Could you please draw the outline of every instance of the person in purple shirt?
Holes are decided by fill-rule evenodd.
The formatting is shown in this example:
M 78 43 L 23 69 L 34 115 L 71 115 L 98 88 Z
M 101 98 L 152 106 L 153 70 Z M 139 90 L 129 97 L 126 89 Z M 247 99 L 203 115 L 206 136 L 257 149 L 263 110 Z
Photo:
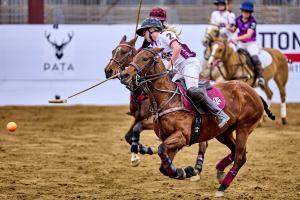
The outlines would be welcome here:
M 241 48 L 247 50 L 247 51 L 250 55 L 254 65 L 256 74 L 258 79 L 258 85 L 262 87 L 264 87 L 265 82 L 263 76 L 263 69 L 262 64 L 258 56 L 260 51 L 260 49 L 256 42 L 256 29 L 257 23 L 255 18 L 252 14 L 254 11 L 254 6 L 252 2 L 248 0 L 246 1 L 245 1 L 241 4 L 240 9 L 242 13 L 236 20 L 235 28 L 239 30 L 238 35 L 238 36 L 232 39 L 233 42 L 238 44 L 238 48 Z

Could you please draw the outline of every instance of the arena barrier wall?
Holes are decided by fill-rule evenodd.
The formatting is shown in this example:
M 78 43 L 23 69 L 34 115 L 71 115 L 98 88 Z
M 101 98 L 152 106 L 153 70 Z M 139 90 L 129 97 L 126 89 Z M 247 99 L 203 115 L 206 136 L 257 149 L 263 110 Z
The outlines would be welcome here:
M 135 25 L 61 25 L 57 26 L 49 25 L 0 25 L 0 105 L 48 105 L 47 101 L 56 97 L 64 98 L 76 92 L 86 88 L 106 78 L 103 70 L 111 57 L 111 52 L 118 43 L 123 35 L 127 35 L 130 40 L 134 35 L 134 31 Z M 258 25 L 258 40 L 263 47 L 270 47 L 277 48 L 285 54 L 289 60 L 289 80 L 287 86 L 287 102 L 300 102 L 300 25 Z M 129 93 L 124 86 L 120 84 L 118 80 L 112 80 L 92 90 L 73 98 L 68 102 L 72 104 L 118 105 L 129 104 Z M 190 48 L 196 52 L 199 59 L 202 59 L 203 52 L 202 39 L 207 25 L 184 25 L 178 26 L 178 30 L 182 30 L 182 40 L 190 46 Z M 274 81 L 271 81 L 270 86 L 274 92 L 273 102 L 280 102 L 279 93 Z M 143 39 L 139 38 L 137 48 L 141 45 Z

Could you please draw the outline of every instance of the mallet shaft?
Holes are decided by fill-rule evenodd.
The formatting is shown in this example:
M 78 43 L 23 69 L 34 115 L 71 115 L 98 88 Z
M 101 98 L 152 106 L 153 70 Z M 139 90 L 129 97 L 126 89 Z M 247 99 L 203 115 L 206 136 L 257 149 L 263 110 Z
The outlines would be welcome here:
M 112 79 L 116 78 L 120 73 L 115 74 L 117 75 L 112 76 L 109 78 L 94 85 L 88 88 L 78 92 L 70 96 L 65 99 L 54 100 L 50 100 L 47 102 L 52 103 L 67 103 L 67 99 L 69 99 L 80 94 L 89 90 L 100 85 L 105 82 Z
M 110 77 L 111 78 L 109 78 L 94 85 L 88 88 L 74 94 L 66 98 L 69 99 L 80 94 L 89 90 L 95 87 L 96 87 L 101 84 L 109 80 L 116 78 L 119 74 L 119 73 L 115 75 Z

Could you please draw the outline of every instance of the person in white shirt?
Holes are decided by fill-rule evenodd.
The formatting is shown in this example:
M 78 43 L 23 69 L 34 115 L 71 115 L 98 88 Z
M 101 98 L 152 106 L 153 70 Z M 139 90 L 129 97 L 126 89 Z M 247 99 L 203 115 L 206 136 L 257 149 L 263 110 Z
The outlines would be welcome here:
M 154 18 L 148 18 L 143 21 L 141 27 L 137 29 L 136 34 L 143 37 L 149 42 L 153 48 L 158 47 L 164 49 L 160 54 L 160 56 L 168 70 L 176 69 L 176 73 L 172 80 L 175 81 L 181 78 L 184 78 L 187 88 L 187 94 L 197 105 L 201 105 L 206 106 L 207 110 L 217 117 L 219 128 L 223 127 L 227 122 L 230 118 L 227 114 L 218 107 L 208 96 L 206 91 L 207 81 L 199 79 L 200 67 L 200 62 L 196 57 L 196 53 L 190 50 L 188 46 L 182 42 L 177 34 L 173 31 L 164 30 L 162 23 L 158 20 Z
M 232 38 L 235 31 L 234 27 L 235 25 L 236 17 L 234 13 L 227 9 L 229 5 L 228 6 L 229 1 L 223 0 L 215 0 L 214 2 L 215 6 L 216 4 L 217 10 L 213 11 L 211 15 L 210 22 L 210 23 L 219 27 L 221 36 L 225 34 L 230 40 Z
M 212 12 L 210 20 L 210 25 L 207 27 L 205 39 L 203 40 L 203 44 L 205 47 L 204 58 L 201 65 L 202 66 L 201 75 L 204 78 L 210 78 L 212 72 L 213 75 L 212 69 L 208 66 L 207 61 L 210 51 L 209 53 L 210 46 L 212 42 L 220 37 L 227 37 L 229 42 L 235 35 L 235 27 L 236 17 L 234 13 L 229 10 L 229 8 L 231 0 L 215 0 L 213 5 L 216 5 L 216 10 Z M 236 45 L 232 43 L 229 43 L 229 46 L 235 50 L 236 50 Z M 219 32 L 219 35 L 214 33 Z

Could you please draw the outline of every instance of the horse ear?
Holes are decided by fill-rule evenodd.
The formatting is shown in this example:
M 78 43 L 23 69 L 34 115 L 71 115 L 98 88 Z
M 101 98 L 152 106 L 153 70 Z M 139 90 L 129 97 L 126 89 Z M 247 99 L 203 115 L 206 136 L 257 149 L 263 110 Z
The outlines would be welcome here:
M 126 35 L 124 35 L 120 42 L 121 43 L 125 42 L 127 38 Z
M 165 49 L 163 48 L 154 48 L 153 51 L 157 53 L 159 53 L 163 51 Z
M 135 44 L 137 40 L 138 37 L 136 35 L 136 37 L 128 42 L 131 46 L 135 46 Z

